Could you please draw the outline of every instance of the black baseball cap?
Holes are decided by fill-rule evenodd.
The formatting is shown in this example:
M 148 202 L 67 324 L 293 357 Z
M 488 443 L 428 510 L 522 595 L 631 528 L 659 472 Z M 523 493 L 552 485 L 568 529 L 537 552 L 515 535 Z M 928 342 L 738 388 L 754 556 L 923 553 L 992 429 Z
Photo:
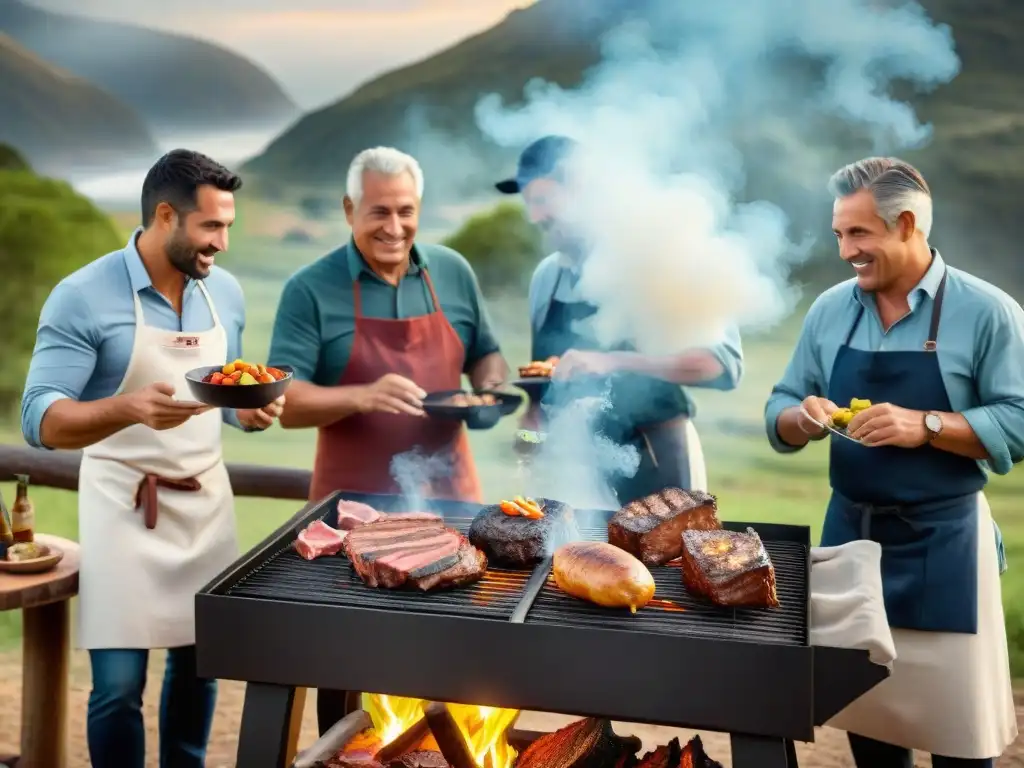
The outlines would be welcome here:
M 497 190 L 505 194 L 514 194 L 519 192 L 533 180 L 552 175 L 561 161 L 565 159 L 577 145 L 574 140 L 564 136 L 548 135 L 533 142 L 523 150 L 519 158 L 516 176 L 496 183 Z

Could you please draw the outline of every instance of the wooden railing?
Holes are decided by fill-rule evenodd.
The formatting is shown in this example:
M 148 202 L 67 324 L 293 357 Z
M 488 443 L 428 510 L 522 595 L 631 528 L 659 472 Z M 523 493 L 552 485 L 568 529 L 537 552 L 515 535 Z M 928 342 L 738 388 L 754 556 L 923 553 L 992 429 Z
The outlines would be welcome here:
M 53 451 L 37 449 L 22 445 L 0 444 L 0 481 L 13 481 L 18 474 L 29 475 L 32 485 L 77 491 L 79 468 L 82 455 L 80 451 Z M 228 463 L 227 468 L 235 496 L 307 501 L 311 473 L 307 470 L 259 465 Z

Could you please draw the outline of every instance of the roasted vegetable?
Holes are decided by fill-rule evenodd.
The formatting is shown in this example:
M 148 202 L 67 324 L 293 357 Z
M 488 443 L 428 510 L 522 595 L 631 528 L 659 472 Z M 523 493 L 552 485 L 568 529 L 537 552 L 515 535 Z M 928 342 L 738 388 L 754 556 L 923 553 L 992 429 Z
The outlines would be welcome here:
M 851 409 L 845 408 L 841 408 L 834 412 L 831 417 L 832 426 L 839 428 L 843 428 L 847 427 L 854 417 L 854 413 Z
M 871 407 L 872 405 L 871 400 L 853 398 L 850 402 L 849 411 L 850 409 L 855 416 L 858 413 Z

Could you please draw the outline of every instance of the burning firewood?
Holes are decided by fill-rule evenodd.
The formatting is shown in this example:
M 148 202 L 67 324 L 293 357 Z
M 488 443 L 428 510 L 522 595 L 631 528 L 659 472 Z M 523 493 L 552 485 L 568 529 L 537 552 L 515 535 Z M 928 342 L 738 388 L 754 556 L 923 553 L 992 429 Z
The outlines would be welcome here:
M 631 742 L 619 737 L 613 732 L 610 719 L 588 718 L 573 723 L 555 732 L 541 736 L 520 755 L 515 768 L 600 768 L 617 765 L 624 756 L 634 755 L 636 751 Z
M 679 764 L 681 768 L 723 768 L 720 763 L 710 758 L 705 751 L 700 736 L 696 734 L 687 744 L 683 749 L 681 759 Z
M 378 762 L 385 765 L 418 747 L 429 734 L 430 729 L 426 718 L 421 718 L 378 752 L 375 757 Z
M 441 753 L 452 768 L 479 768 L 453 716 L 445 703 L 432 702 L 424 707 L 426 721 L 430 730 L 433 734 Z

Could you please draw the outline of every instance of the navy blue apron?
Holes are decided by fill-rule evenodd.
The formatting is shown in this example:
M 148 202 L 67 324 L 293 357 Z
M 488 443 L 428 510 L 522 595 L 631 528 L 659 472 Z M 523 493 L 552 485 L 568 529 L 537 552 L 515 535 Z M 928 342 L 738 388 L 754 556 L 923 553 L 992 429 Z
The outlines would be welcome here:
M 889 625 L 894 628 L 975 634 L 977 630 L 978 581 L 977 538 L 978 494 L 987 479 L 975 460 L 937 449 L 929 444 L 913 449 L 890 446 L 868 447 L 840 438 L 831 439 L 830 480 L 833 491 L 823 526 L 821 546 L 835 546 L 859 539 L 876 540 L 882 547 L 881 565 L 884 599 Z M 947 276 L 945 272 L 933 301 L 929 335 L 921 351 L 868 352 L 849 346 L 864 313 L 862 304 L 832 367 L 828 398 L 843 408 L 852 398 L 867 399 L 874 404 L 888 403 L 917 411 L 952 412 L 936 355 L 937 337 Z
M 618 479 L 613 483 L 617 498 L 622 505 L 670 486 L 690 489 L 689 464 L 684 435 L 678 430 L 656 430 L 657 425 L 693 413 L 692 402 L 680 386 L 657 378 L 626 372 L 604 377 L 583 376 L 567 380 L 553 380 L 542 401 L 545 410 L 554 410 L 579 398 L 607 393 L 612 406 L 599 417 L 595 428 L 616 444 L 636 446 L 640 456 L 640 464 L 634 477 Z M 578 326 L 596 313 L 597 307 L 586 302 L 562 302 L 552 298 L 543 325 L 533 334 L 531 360 L 544 360 L 551 356 L 563 356 L 568 350 L 613 351 L 602 347 L 593 337 L 580 333 Z M 619 351 L 636 351 L 631 345 L 619 345 L 612 349 Z M 565 270 L 560 270 L 559 282 Z M 557 281 L 552 296 L 558 287 Z

